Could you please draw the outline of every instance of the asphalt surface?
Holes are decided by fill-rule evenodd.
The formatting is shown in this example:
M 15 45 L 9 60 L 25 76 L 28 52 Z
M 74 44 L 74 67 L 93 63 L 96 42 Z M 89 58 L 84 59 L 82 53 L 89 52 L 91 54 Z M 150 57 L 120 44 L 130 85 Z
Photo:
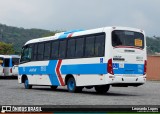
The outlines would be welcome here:
M 33 89 L 24 89 L 23 84 L 18 84 L 18 80 L 4 79 L 0 79 L 0 105 L 160 105 L 160 81 L 149 81 L 145 84 L 141 86 L 137 87 L 111 87 L 108 93 L 101 95 L 96 93 L 94 89 L 83 89 L 83 93 L 69 93 L 66 88 L 67 87 L 58 87 L 56 91 L 51 90 L 50 87 L 44 86 L 33 86 Z

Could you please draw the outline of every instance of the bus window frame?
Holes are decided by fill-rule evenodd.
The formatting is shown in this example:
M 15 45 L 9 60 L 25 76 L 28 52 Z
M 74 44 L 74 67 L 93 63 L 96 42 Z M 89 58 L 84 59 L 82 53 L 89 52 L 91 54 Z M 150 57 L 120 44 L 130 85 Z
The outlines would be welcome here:
M 32 47 L 31 60 L 27 61 L 23 61 L 23 62 L 21 61 L 22 57 L 20 59 L 20 64 L 25 63 L 32 61 L 41 61 L 52 60 L 67 59 L 73 59 L 88 58 L 103 57 L 105 56 L 106 39 L 106 33 L 104 32 L 99 32 L 101 33 L 96 33 L 83 35 L 75 36 L 70 39 L 75 39 L 75 50 L 76 51 L 76 41 L 78 39 L 82 39 L 80 38 L 84 39 L 83 50 L 83 56 L 81 57 L 76 57 L 76 52 L 75 53 L 75 56 L 73 57 L 67 57 L 68 45 L 68 40 L 71 40 L 67 38 L 52 40 L 41 42 L 37 42 L 28 44 L 24 46 L 23 46 L 22 50 L 23 49 L 26 47 L 32 46 L 30 47 Z M 45 43 L 47 43 L 50 42 L 50 55 L 49 59 L 44 59 L 44 51 L 43 54 L 43 59 L 41 60 L 37 60 L 38 52 L 38 45 L 42 43 L 43 43 L 44 47 L 44 48 L 43 52 L 45 49 Z M 96 56 L 95 55 L 95 44 L 96 38 L 98 35 L 102 35 L 104 36 L 104 40 L 105 42 L 103 46 L 104 46 L 104 47 L 102 51 L 103 51 L 103 55 L 99 56 L 100 55 Z M 85 56 L 86 42 L 86 37 L 93 37 L 94 35 L 94 55 L 92 56 Z M 66 41 L 65 56 L 65 58 L 60 58 L 59 56 L 60 42 L 62 41 Z M 54 42 L 58 42 L 58 57 L 53 59 L 52 56 L 52 43 Z M 37 45 L 36 60 L 33 60 L 35 45 Z

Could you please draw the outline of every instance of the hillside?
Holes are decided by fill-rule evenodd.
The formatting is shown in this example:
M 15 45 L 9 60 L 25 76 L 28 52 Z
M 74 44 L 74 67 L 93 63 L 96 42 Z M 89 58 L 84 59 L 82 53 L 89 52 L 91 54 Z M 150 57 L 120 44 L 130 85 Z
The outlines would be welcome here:
M 155 55 L 153 54 L 159 53 L 160 55 L 160 37 L 147 37 L 147 53 L 150 54 Z
M 53 35 L 57 32 L 56 31 L 52 31 L 39 29 L 27 29 L 14 27 L 1 24 L 0 25 L 0 41 L 2 41 L 6 43 L 10 43 L 14 45 L 13 46 L 16 52 L 20 52 L 21 48 L 25 42 L 31 39 L 36 38 L 47 36 Z M 148 54 L 151 54 L 160 53 L 160 37 L 147 37 L 147 50 Z
M 14 27 L 10 26 L 5 26 L 7 25 L 0 24 L 0 41 L 7 43 L 9 43 L 13 44 L 13 46 L 15 50 L 16 51 L 20 51 L 21 49 L 21 48 L 25 42 L 31 39 L 36 38 L 42 37 L 50 35 L 52 35 L 55 33 L 48 30 L 36 29 L 27 29 Z

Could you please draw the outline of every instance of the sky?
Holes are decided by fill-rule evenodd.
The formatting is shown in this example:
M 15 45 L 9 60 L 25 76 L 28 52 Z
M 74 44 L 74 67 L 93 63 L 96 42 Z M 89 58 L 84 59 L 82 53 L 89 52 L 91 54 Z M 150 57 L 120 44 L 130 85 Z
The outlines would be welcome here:
M 160 0 L 0 0 L 0 23 L 12 26 L 27 28 L 36 28 L 49 30 L 53 31 L 54 30 L 63 30 L 84 29 L 84 30 L 89 29 L 102 27 L 109 26 L 122 26 L 138 28 L 144 30 L 145 30 L 147 36 L 160 36 Z

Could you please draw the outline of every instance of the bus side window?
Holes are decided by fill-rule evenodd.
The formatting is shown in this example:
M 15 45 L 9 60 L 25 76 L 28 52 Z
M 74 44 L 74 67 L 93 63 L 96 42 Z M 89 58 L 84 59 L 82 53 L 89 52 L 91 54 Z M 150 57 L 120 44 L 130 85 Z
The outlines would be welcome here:
M 74 58 L 75 56 L 75 39 L 70 39 L 68 40 L 67 51 L 67 58 Z
M 51 44 L 51 59 L 58 59 L 59 45 L 59 41 L 53 41 Z
M 50 42 L 46 42 L 48 43 L 45 43 L 44 56 L 44 60 L 48 60 L 50 57 Z
M 32 46 L 30 45 L 31 46 L 26 46 L 24 47 L 22 52 L 21 61 L 19 62 L 26 62 L 31 61 L 32 55 Z
M 37 60 L 43 60 L 44 56 L 43 58 L 44 50 L 44 43 L 39 43 L 38 46 L 38 51 L 36 52 L 38 52 L 37 56 Z
M 94 55 L 94 42 L 95 36 L 88 36 L 90 37 L 86 37 L 85 48 L 85 57 L 93 57 Z
M 120 40 L 121 36 L 123 37 L 120 33 L 119 35 L 117 34 L 118 32 L 116 34 L 114 30 L 112 33 L 112 34 L 112 46 L 115 47 L 113 46 L 118 46 L 123 45 L 121 38 Z
M 33 52 L 32 55 L 33 53 L 32 60 L 36 61 L 37 59 L 37 44 L 34 44 Z
M 12 59 L 12 68 L 15 64 L 15 63 Z
M 62 40 L 61 42 L 60 40 L 59 51 L 59 57 L 60 59 L 64 59 L 66 56 L 66 40 Z
M 102 57 L 100 56 L 104 56 L 105 44 L 105 36 L 103 35 L 98 35 L 97 37 L 96 35 L 95 44 L 95 56 Z
M 84 38 L 79 38 L 77 39 L 76 40 L 76 50 L 75 54 L 76 58 L 80 58 L 83 57 L 84 51 Z

